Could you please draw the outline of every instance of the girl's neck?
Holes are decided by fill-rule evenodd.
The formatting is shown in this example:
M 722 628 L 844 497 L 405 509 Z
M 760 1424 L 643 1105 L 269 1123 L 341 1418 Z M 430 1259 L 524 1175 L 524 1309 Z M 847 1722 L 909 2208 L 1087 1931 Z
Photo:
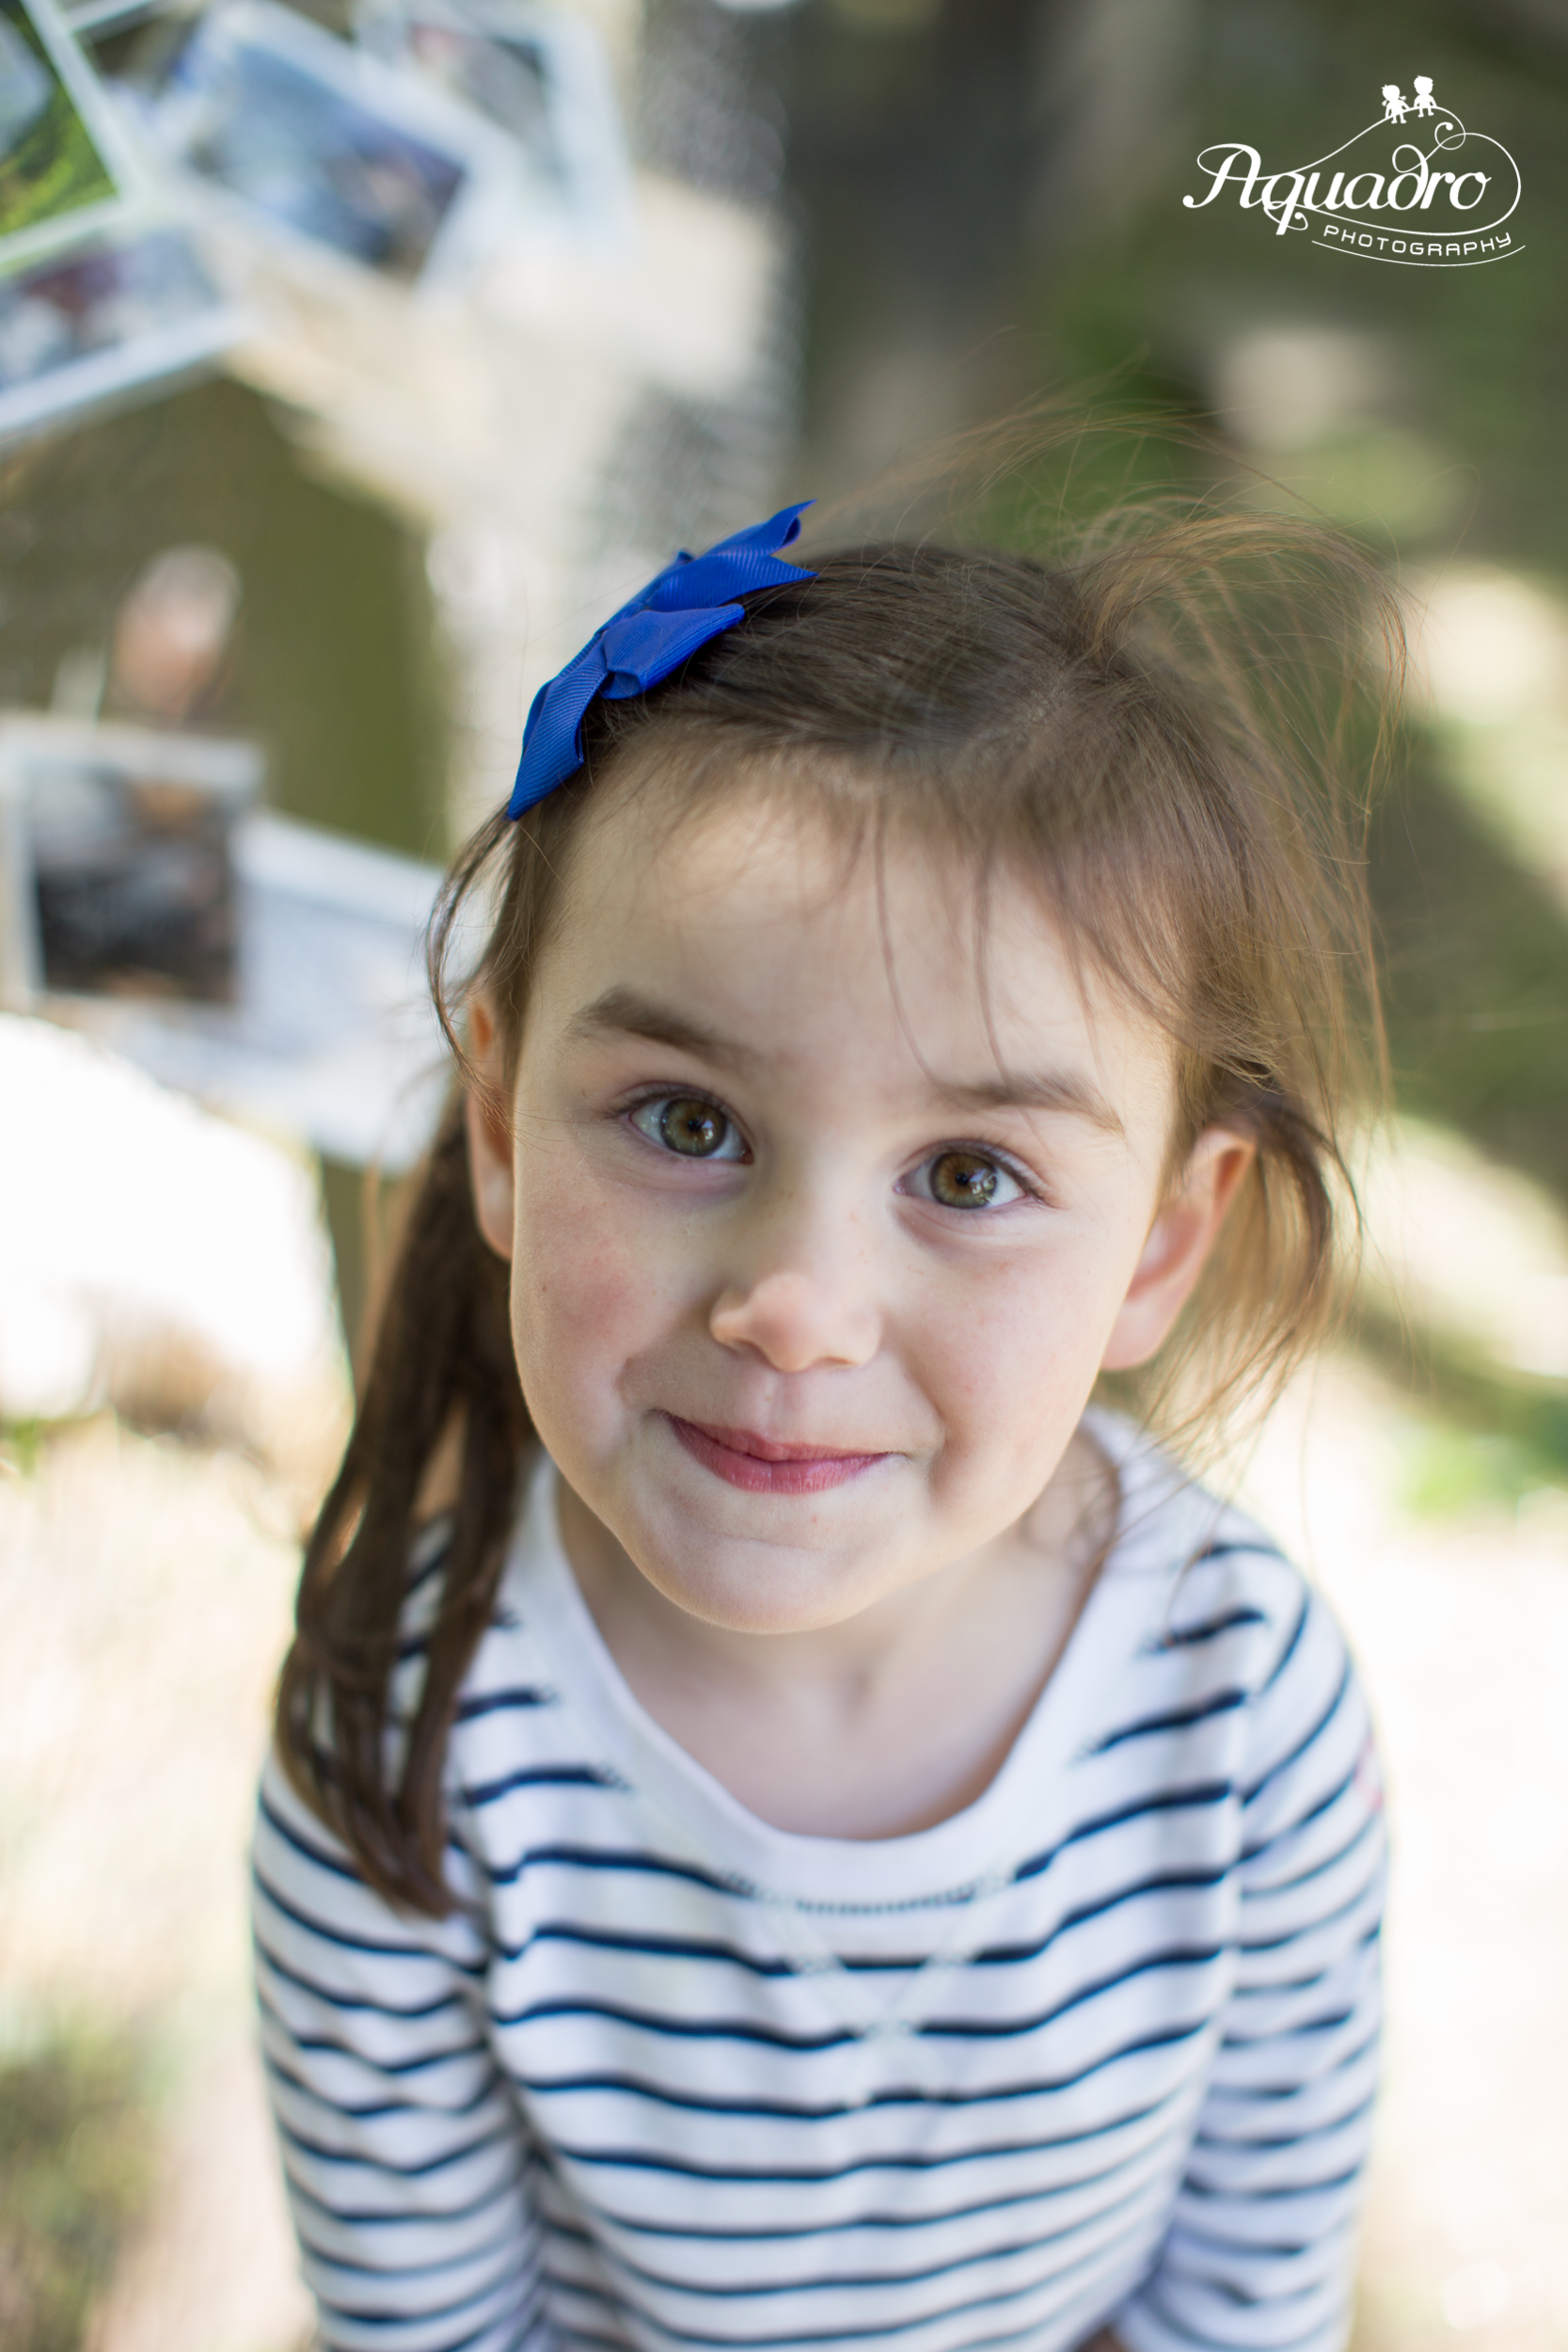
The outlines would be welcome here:
M 975 1801 L 999 1770 L 1067 1645 L 1108 1547 L 1116 1518 L 1117 1478 L 1096 1443 L 1080 1430 L 1051 1484 L 1022 1520 L 976 1552 L 841 1623 L 780 1635 L 737 1631 L 697 1618 L 658 1593 L 564 1481 L 559 1489 L 560 1521 L 567 1559 L 607 1648 L 636 1697 L 656 1722 L 748 1808 L 774 1826 L 801 1833 L 863 1838 L 908 1834 L 945 1819 Z

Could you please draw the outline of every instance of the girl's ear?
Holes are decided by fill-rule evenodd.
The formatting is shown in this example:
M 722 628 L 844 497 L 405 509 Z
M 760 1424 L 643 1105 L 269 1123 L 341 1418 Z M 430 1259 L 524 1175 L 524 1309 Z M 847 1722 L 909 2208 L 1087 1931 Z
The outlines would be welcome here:
M 504 1058 L 498 1024 L 487 999 L 478 992 L 468 1001 L 468 1050 L 475 1075 L 465 1107 L 475 1217 L 482 1235 L 492 1250 L 508 1261 L 513 1255 L 515 1194 L 512 1129 L 504 1110 Z
M 1243 1135 L 1216 1126 L 1200 1135 L 1180 1179 L 1156 1216 L 1112 1330 L 1101 1365 L 1105 1371 L 1130 1370 L 1149 1360 L 1163 1343 L 1197 1280 L 1228 1208 L 1256 1156 L 1256 1144 Z

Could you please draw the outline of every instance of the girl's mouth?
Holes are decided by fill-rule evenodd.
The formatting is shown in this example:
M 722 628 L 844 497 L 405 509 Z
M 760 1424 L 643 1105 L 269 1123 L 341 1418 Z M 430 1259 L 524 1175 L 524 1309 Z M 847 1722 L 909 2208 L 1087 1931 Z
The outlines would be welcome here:
M 809 1494 L 838 1486 L 888 1457 L 882 1453 L 845 1453 L 825 1447 L 778 1442 L 751 1432 L 714 1424 L 698 1424 L 668 1413 L 669 1423 L 685 1449 L 705 1467 L 741 1490 L 759 1493 Z

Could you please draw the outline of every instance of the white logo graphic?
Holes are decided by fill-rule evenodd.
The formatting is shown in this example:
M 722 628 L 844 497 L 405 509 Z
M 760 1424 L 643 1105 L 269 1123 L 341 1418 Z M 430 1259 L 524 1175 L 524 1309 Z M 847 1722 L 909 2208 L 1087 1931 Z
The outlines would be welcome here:
M 1522 193 L 1517 165 L 1501 142 L 1467 130 L 1458 117 L 1438 107 L 1430 74 L 1414 76 L 1414 97 L 1407 100 L 1397 83 L 1382 86 L 1383 116 L 1335 151 L 1312 163 L 1265 175 L 1260 152 L 1244 142 L 1223 142 L 1203 150 L 1196 161 L 1211 181 L 1206 194 L 1182 196 L 1186 209 L 1203 209 L 1233 188 L 1243 210 L 1259 209 L 1279 235 L 1306 230 L 1320 246 L 1401 265 L 1477 266 L 1524 250 L 1506 225 L 1515 213 Z M 1386 142 L 1388 126 L 1403 127 L 1410 117 L 1429 141 Z

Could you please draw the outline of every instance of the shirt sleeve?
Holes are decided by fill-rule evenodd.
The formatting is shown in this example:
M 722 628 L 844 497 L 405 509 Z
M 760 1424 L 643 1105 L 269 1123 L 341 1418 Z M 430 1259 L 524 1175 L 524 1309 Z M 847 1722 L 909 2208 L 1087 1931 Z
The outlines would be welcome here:
M 305 2278 L 318 2303 L 322 2342 L 337 2352 L 546 2352 L 552 2337 L 541 2314 L 539 2233 L 527 2190 L 528 2151 L 524 2124 L 487 2043 L 483 1995 L 488 1956 L 482 1929 L 468 1911 L 442 1920 L 394 1910 L 366 1885 L 348 1852 L 293 1792 L 275 1756 L 262 1781 L 253 1853 L 253 1924 L 263 2057 Z M 465 1858 L 454 1852 L 449 1877 L 460 1897 Z
M 1307 1596 L 1256 1700 L 1243 1788 L 1237 1971 L 1171 2225 L 1153 2271 L 1112 2323 L 1131 2352 L 1338 2352 L 1350 2331 L 1355 2234 L 1377 2072 L 1380 1933 L 1386 1862 L 1380 1779 L 1365 1703 L 1338 1629 L 1323 1602 Z

